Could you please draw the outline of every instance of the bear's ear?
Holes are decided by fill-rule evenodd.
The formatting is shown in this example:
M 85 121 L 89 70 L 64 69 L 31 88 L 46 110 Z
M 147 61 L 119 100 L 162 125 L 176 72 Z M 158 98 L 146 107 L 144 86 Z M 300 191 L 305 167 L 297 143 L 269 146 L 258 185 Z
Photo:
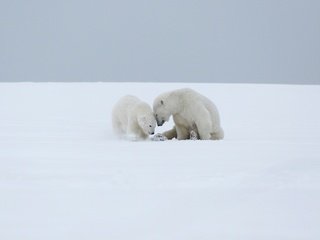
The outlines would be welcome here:
M 160 101 L 161 105 L 165 104 L 164 103 L 163 100 Z

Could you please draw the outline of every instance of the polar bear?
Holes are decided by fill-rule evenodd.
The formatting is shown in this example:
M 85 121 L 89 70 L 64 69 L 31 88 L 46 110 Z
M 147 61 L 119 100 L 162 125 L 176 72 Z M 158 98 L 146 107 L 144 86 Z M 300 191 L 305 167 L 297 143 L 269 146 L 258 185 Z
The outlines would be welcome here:
M 135 96 L 128 95 L 121 98 L 115 105 L 112 112 L 112 123 L 114 131 L 116 134 L 122 137 L 126 137 L 132 140 L 136 140 L 147 139 L 149 134 L 150 135 L 154 134 L 155 129 L 156 125 L 156 121 L 152 110 L 150 106 Z
M 191 89 L 185 88 L 169 92 L 164 93 L 160 95 L 154 100 L 153 109 L 158 126 L 162 126 L 164 122 L 168 121 L 171 115 L 173 116 L 173 120 L 175 125 L 172 130 L 164 132 L 163 135 L 168 139 L 176 138 L 179 140 L 189 139 L 214 140 L 224 139 L 224 132 L 220 125 L 220 119 L 217 107 L 215 106 L 213 102 L 206 97 Z

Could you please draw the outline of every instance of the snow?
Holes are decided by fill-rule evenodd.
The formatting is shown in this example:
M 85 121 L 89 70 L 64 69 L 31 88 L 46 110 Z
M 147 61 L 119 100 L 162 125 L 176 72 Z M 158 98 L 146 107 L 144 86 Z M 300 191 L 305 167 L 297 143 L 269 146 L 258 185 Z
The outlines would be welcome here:
M 320 239 L 320 109 L 320 86 L 223 84 L 144 83 L 0 83 L 0 240 L 73 239 L 149 239 L 221 240 L 228 239 L 260 240 L 279 239 Z M 110 113 L 114 103 L 123 95 L 132 94 L 151 104 L 158 93 L 183 87 L 191 87 L 213 100 L 219 109 L 226 138 L 221 141 L 160 141 L 133 142 L 117 139 L 112 133 Z M 170 122 L 155 130 L 161 132 L 173 126 Z

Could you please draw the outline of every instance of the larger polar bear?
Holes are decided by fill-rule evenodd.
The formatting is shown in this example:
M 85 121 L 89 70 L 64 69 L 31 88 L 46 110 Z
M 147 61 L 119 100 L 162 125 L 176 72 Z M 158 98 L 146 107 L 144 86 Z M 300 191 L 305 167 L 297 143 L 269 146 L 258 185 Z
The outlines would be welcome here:
M 120 136 L 130 138 L 128 139 L 134 140 L 147 139 L 149 135 L 155 134 L 154 133 L 156 125 L 156 121 L 152 110 L 150 106 L 146 103 L 142 101 L 138 98 L 130 95 L 126 95 L 119 100 L 115 105 L 112 112 L 112 123 L 114 132 Z
M 154 100 L 153 109 L 157 122 L 158 126 L 162 126 L 164 122 L 168 121 L 171 115 L 173 116 L 173 120 L 175 125 L 173 129 L 163 133 L 164 136 L 169 139 L 176 138 L 180 140 L 188 139 L 215 140 L 223 139 L 224 133 L 220 125 L 220 117 L 217 108 L 211 100 L 195 91 L 191 89 L 185 88 L 186 89 L 181 89 L 164 93 L 160 95 Z

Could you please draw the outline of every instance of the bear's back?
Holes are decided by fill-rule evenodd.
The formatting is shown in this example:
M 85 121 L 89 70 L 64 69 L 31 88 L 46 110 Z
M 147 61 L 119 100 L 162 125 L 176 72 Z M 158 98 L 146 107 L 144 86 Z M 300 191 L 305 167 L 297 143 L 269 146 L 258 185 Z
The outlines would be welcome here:
M 125 111 L 129 109 L 132 109 L 133 107 L 141 102 L 140 99 L 134 96 L 130 95 L 125 95 L 127 96 L 122 97 L 116 104 L 114 108 L 115 111 L 119 110 L 121 111 Z
M 115 105 L 113 109 L 112 114 L 113 118 L 117 119 L 126 124 L 128 117 L 131 113 L 132 109 L 133 109 L 141 102 L 140 99 L 134 96 L 130 95 L 127 95 L 123 97 L 119 99 L 119 100 Z
M 136 104 L 133 108 L 133 109 L 136 113 L 137 114 L 149 115 L 153 115 L 153 112 L 149 104 L 145 103 L 147 102 L 140 101 L 140 102 Z
M 180 96 L 183 100 L 183 102 L 187 103 L 188 106 L 192 106 L 197 102 L 205 106 L 205 107 L 208 111 L 211 117 L 211 119 L 214 123 L 214 125 L 220 125 L 220 118 L 217 107 L 216 106 L 213 102 L 212 100 L 205 96 L 192 89 L 188 88 L 184 88 L 182 89 L 176 90 L 176 94 Z

